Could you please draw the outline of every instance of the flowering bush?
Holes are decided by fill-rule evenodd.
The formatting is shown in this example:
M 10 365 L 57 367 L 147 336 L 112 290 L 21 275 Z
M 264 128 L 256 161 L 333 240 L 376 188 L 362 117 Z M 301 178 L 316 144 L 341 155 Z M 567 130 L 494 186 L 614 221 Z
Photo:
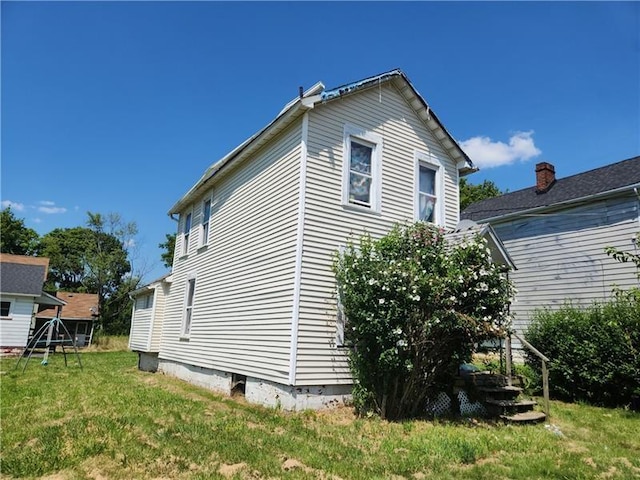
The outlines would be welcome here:
M 346 320 L 345 341 L 350 347 L 350 364 L 355 383 L 353 395 L 356 408 L 360 414 L 374 412 L 385 418 L 396 419 L 420 415 L 424 410 L 427 399 L 440 391 L 450 389 L 460 363 L 469 360 L 477 341 L 503 335 L 508 328 L 508 305 L 512 292 L 511 284 L 500 268 L 492 263 L 486 241 L 477 236 L 453 245 L 448 245 L 441 230 L 421 222 L 408 226 L 397 226 L 385 237 L 375 241 L 367 234 L 360 239 L 358 246 L 351 244 L 335 258 L 334 267 L 339 297 Z

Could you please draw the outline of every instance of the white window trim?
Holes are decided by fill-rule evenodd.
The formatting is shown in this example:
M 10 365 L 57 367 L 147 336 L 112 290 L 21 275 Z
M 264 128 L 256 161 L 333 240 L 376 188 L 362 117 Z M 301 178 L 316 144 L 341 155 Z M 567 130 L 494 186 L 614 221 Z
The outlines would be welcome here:
M 419 172 L 420 166 L 424 166 L 435 171 L 435 185 L 434 189 L 436 197 L 436 206 L 434 214 L 435 218 L 433 224 L 440 226 L 445 226 L 445 208 L 444 185 L 444 168 L 440 161 L 433 155 L 427 152 L 419 151 L 414 151 L 414 219 L 419 221 Z
M 381 190 L 382 158 L 383 140 L 382 136 L 353 125 L 348 124 L 344 126 L 343 149 L 343 171 L 342 202 L 345 207 L 362 211 L 380 213 L 381 209 Z M 351 147 L 351 140 L 360 141 L 373 147 L 371 173 L 372 177 L 371 200 L 371 207 L 349 202 L 350 157 Z
M 199 226 L 199 248 L 202 248 L 208 246 L 209 240 L 209 236 L 211 232 L 211 211 L 213 203 L 212 195 L 210 194 L 203 199 L 201 205 L 201 210 Z M 209 217 L 205 220 L 205 205 L 208 200 L 209 204 Z M 205 236 L 205 222 L 207 226 L 207 233 Z
M 193 219 L 194 219 L 193 210 L 193 209 L 185 213 L 183 218 L 183 222 L 181 226 L 181 253 L 180 258 L 187 257 L 189 253 L 189 248 L 192 241 Z M 191 217 L 188 238 L 188 243 L 187 240 L 186 223 L 189 216 Z
M 190 337 L 192 329 L 193 329 L 194 311 L 197 289 L 197 277 L 195 273 L 189 273 L 186 278 L 182 312 L 182 318 L 180 332 L 180 338 L 187 341 Z M 189 294 L 189 288 L 192 281 L 193 281 L 193 303 L 188 306 Z M 187 311 L 190 310 L 189 327 L 189 332 L 186 331 L 187 323 Z

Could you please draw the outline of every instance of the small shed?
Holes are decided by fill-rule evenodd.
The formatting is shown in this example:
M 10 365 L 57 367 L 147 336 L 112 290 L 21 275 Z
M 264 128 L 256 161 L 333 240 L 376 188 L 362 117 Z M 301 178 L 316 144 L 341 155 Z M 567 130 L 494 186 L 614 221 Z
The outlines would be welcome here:
M 55 296 L 66 303 L 59 312 L 54 308 L 45 305 L 40 307 L 36 317 L 35 327 L 32 334 L 38 331 L 43 325 L 54 317 L 58 317 L 63 323 L 75 341 L 77 347 L 85 347 L 91 344 L 94 328 L 94 322 L 99 313 L 98 310 L 99 299 L 97 294 L 86 293 L 66 292 L 58 291 Z

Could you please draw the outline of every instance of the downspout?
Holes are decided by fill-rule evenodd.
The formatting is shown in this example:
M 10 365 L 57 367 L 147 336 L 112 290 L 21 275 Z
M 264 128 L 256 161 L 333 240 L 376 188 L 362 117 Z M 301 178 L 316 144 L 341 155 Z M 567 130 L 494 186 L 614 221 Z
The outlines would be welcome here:
M 308 116 L 308 112 L 305 112 L 302 120 L 301 143 L 301 151 L 298 200 L 296 254 L 295 258 L 294 281 L 294 293 L 292 310 L 289 373 L 289 385 L 295 385 L 296 381 L 297 357 L 300 304 L 302 263 L 305 215 L 306 192 L 307 158 L 308 126 L 309 122 Z

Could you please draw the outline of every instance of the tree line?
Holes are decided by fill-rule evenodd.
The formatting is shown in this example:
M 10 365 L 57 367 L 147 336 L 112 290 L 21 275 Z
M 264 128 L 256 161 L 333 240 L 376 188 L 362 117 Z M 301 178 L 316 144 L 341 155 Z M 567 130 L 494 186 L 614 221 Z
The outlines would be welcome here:
M 49 258 L 49 273 L 43 289 L 51 294 L 60 291 L 98 294 L 99 304 L 98 328 L 107 334 L 129 334 L 132 301 L 128 295 L 140 285 L 142 273 L 134 271 L 130 249 L 134 244 L 133 240 L 138 231 L 135 222 L 126 222 L 117 214 L 112 213 L 105 215 L 89 212 L 85 227 L 57 228 L 42 236 L 32 229 L 26 226 L 23 219 L 17 217 L 9 207 L 1 210 L 0 225 L 0 252 L 5 253 Z

